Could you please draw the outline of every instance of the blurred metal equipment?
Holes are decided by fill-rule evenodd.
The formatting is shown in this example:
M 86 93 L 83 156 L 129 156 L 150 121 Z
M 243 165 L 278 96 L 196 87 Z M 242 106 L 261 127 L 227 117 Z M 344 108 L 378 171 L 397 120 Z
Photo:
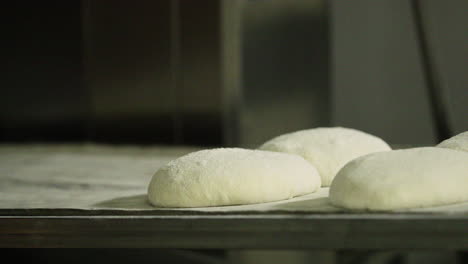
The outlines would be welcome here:
M 268 1 L 229 0 L 188 1 L 178 0 L 150 1 L 105 1 L 75 0 L 65 4 L 54 1 L 42 1 L 40 5 L 25 6 L 17 4 L 9 7 L 11 29 L 7 34 L 12 53 L 6 54 L 9 67 L 3 82 L 4 95 L 1 100 L 1 141 L 92 141 L 114 143 L 151 143 L 197 145 L 254 145 L 276 134 L 325 123 L 327 119 L 327 55 L 327 29 L 324 3 L 318 0 Z
M 1 84 L 3 95 L 0 99 L 0 140 L 5 142 L 22 141 L 92 141 L 112 143 L 133 143 L 207 145 L 220 145 L 224 142 L 223 135 L 223 72 L 221 24 L 223 2 L 218 0 L 196 1 L 105 1 L 75 0 L 65 3 L 47 0 L 35 5 L 13 4 L 5 7 L 9 25 L 6 36 L 9 53 L 5 54 L 8 67 Z
M 468 40 L 465 27 L 467 20 L 466 13 L 468 2 L 463 0 L 438 1 L 434 0 L 421 1 L 419 27 L 425 30 L 423 51 L 421 44 L 411 7 L 411 0 L 385 1 L 360 0 L 354 1 L 336 1 L 331 1 L 332 69 L 332 124 L 354 127 L 380 136 L 389 142 L 395 144 L 432 145 L 447 136 L 444 127 L 452 129 L 451 133 L 455 134 L 468 130 L 468 120 L 465 115 L 468 111 L 468 76 L 466 72 L 468 65 L 466 44 Z M 430 94 L 427 85 L 431 85 L 426 79 L 437 77 L 440 82 L 436 94 Z M 424 59 L 426 51 L 430 51 L 432 66 L 429 71 Z M 439 106 L 438 101 L 445 104 L 442 110 L 434 109 L 434 105 Z M 435 117 L 434 112 L 439 113 L 446 111 L 446 117 Z M 430 72 L 437 72 L 436 77 Z M 440 124 L 434 124 L 436 119 Z
M 255 146 L 273 136 L 290 131 L 327 124 L 329 119 L 328 58 L 328 38 L 326 6 L 322 0 L 264 1 L 231 0 L 217 1 L 168 1 L 127 3 L 91 1 L 85 16 L 88 20 L 85 38 L 90 42 L 86 49 L 86 56 L 88 60 L 87 75 L 94 106 L 94 131 L 107 139 L 112 131 L 119 130 L 119 134 L 133 132 L 140 136 L 143 130 L 154 135 L 158 133 L 177 144 L 211 144 L 229 146 Z M 122 124 L 127 124 L 127 130 L 121 130 Z
M 218 146 L 244 146 L 255 147 L 271 137 L 294 130 L 330 125 L 349 126 L 378 135 L 393 144 L 432 144 L 446 136 L 434 129 L 433 101 L 445 102 L 446 117 L 442 121 L 456 134 L 468 130 L 467 75 L 466 23 L 467 0 L 451 0 L 446 3 L 435 0 L 421 1 L 420 17 L 425 30 L 425 43 L 431 52 L 433 71 L 438 73 L 440 93 L 431 97 L 426 88 L 421 52 L 412 17 L 410 0 L 356 1 L 292 0 L 213 0 L 109 1 L 73 0 L 65 2 L 45 0 L 38 4 L 7 3 L 3 8 L 5 23 L 3 56 L 6 67 L 0 79 L 0 141 L 91 141 L 111 143 L 172 144 Z
M 328 10 L 327 1 L 319 0 L 294 0 L 290 1 L 274 0 L 267 1 L 244 1 L 242 15 L 242 96 L 243 100 L 240 115 L 240 144 L 255 147 L 272 137 L 284 133 L 307 128 L 328 125 L 330 120 L 329 57 L 329 49 Z
M 221 53 L 220 2 L 215 0 L 203 1 L 87 1 L 84 16 L 85 34 L 85 66 L 88 87 L 91 95 L 92 109 L 92 130 L 97 140 L 134 141 L 141 139 L 150 142 L 185 144 L 199 144 L 216 145 L 222 143 L 222 111 L 221 96 L 223 92 L 221 82 Z

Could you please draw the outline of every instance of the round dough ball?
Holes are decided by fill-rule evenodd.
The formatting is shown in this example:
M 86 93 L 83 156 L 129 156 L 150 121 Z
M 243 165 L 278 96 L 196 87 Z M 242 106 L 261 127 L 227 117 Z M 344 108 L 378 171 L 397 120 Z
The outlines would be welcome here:
M 309 163 L 299 156 L 281 153 L 233 148 L 221 148 L 217 149 L 204 150 L 188 154 L 170 162 L 157 171 L 150 182 L 148 190 L 148 198 L 153 205 L 163 207 L 200 207 L 260 203 L 287 199 L 297 196 L 315 192 L 320 186 L 320 177 L 316 169 Z
M 349 209 L 388 210 L 434 206 L 460 202 L 468 201 L 468 153 L 434 147 L 398 150 L 371 154 L 356 159 L 350 162 L 341 169 L 331 185 L 329 197 L 332 204 Z
M 468 151 L 468 131 L 466 131 L 448 139 L 443 141 L 436 146 L 439 147 L 452 149 L 464 151 Z
M 273 151 L 282 152 L 300 155 L 316 167 L 321 177 L 322 182 L 322 186 L 329 186 L 338 171 L 348 162 L 358 157 L 375 152 L 392 150 L 388 144 L 381 139 L 372 135 L 353 129 L 337 127 L 331 128 L 318 128 L 299 131 L 282 135 L 264 143 L 259 149 Z

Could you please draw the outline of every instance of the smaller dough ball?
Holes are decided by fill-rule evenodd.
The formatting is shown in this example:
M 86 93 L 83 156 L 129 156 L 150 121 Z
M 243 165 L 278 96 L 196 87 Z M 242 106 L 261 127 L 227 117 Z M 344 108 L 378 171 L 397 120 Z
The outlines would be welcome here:
M 303 157 L 318 169 L 322 181 L 322 186 L 329 186 L 338 171 L 348 162 L 358 157 L 375 152 L 392 150 L 382 139 L 358 130 L 348 128 L 336 127 L 331 128 L 318 128 L 299 131 L 282 135 L 272 139 L 263 144 L 259 149 L 273 151 L 282 152 L 299 155 Z
M 371 154 L 358 158 L 350 162 L 343 167 L 335 178 L 330 188 L 329 198 L 333 205 L 350 209 L 367 210 L 390 210 L 436 206 L 460 202 L 468 201 L 468 153 L 460 151 L 434 147 L 426 147 L 391 151 Z
M 448 139 L 443 141 L 437 145 L 437 147 L 446 148 L 457 150 L 466 151 L 468 152 L 468 131 L 466 131 Z
M 265 151 L 234 148 L 220 148 L 218 149 L 204 150 L 188 154 L 170 162 L 157 171 L 150 182 L 148 190 L 148 198 L 153 205 L 163 207 L 200 207 L 247 204 L 267 202 L 282 200 L 314 192 L 320 187 L 320 177 L 316 169 L 309 163 L 301 157 L 294 155 Z

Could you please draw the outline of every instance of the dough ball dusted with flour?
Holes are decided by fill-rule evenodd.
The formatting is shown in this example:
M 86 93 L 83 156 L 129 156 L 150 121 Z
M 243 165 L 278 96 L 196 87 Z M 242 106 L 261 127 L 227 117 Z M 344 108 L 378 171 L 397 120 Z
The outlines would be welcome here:
M 460 202 L 468 201 L 468 153 L 435 147 L 427 147 L 392 151 L 370 154 L 356 159 L 350 162 L 339 171 L 330 188 L 330 200 L 332 204 L 349 209 L 388 210 L 434 206 Z
M 466 151 L 468 152 L 468 131 L 466 131 L 448 139 L 443 141 L 437 145 L 437 147 L 453 149 L 457 150 Z
M 318 128 L 299 131 L 282 135 L 264 143 L 259 149 L 273 151 L 282 152 L 300 155 L 316 167 L 321 177 L 322 182 L 322 186 L 329 186 L 338 171 L 348 162 L 358 157 L 374 152 L 387 151 L 392 149 L 382 139 L 364 132 L 353 129 L 336 127 L 330 128 Z
M 297 196 L 315 192 L 320 186 L 320 177 L 315 167 L 299 156 L 282 153 L 234 148 L 221 148 L 194 152 L 171 161 L 156 172 L 149 185 L 148 192 L 149 201 L 155 206 L 166 207 L 198 207 L 232 205 L 259 203 L 288 199 Z

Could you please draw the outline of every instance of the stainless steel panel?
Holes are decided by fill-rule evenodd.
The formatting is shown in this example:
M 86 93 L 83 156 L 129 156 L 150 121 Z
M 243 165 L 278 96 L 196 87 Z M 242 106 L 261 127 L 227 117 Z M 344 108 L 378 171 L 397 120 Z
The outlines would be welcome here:
M 417 45 L 414 22 L 410 9 L 410 1 L 396 1 L 390 0 L 382 1 L 361 0 L 357 1 L 332 1 L 333 69 L 333 124 L 355 127 L 381 136 L 392 144 L 435 144 L 438 140 L 435 135 L 433 118 L 422 70 L 420 52 Z M 466 68 L 467 68 L 466 30 L 467 18 L 464 14 L 467 7 L 467 1 L 420 1 L 423 17 L 423 22 L 427 32 L 429 50 L 433 58 L 437 73 L 441 78 L 441 93 L 449 114 L 448 122 L 453 132 L 457 133 L 468 130 L 468 97 Z
M 289 1 L 273 0 L 271 1 L 244 1 L 242 19 L 242 101 L 240 116 L 240 140 L 242 145 L 255 146 L 270 138 L 286 132 L 319 126 L 323 126 L 329 124 L 328 51 L 328 21 L 326 1 L 314 0 L 297 0 Z
M 182 144 L 221 144 L 222 138 L 221 71 L 220 2 L 215 0 L 199 2 L 173 0 L 175 1 L 89 1 L 85 18 L 85 45 L 87 83 L 92 99 L 95 139 L 112 139 L 112 133 L 117 130 L 115 141 L 140 141 Z
M 443 99 L 448 107 L 449 123 L 452 133 L 457 134 L 468 130 L 468 76 L 467 72 L 468 66 L 468 31 L 465 29 L 468 24 L 468 18 L 467 14 L 468 6 L 468 1 L 462 0 L 439 1 L 435 0 L 426 0 L 421 3 L 426 24 L 427 30 L 429 34 L 430 47 L 438 66 L 437 70 L 441 79 Z
M 80 130 L 83 135 L 71 139 L 121 143 L 151 143 L 213 145 L 255 145 L 268 138 L 284 132 L 327 123 L 328 107 L 327 76 L 327 23 L 324 2 L 317 0 L 270 1 L 222 0 L 196 1 L 96 1 L 84 0 L 76 2 L 73 29 L 59 23 L 70 21 L 50 11 L 55 22 L 39 32 L 57 27 L 70 29 L 69 34 L 45 34 L 42 39 L 47 42 L 57 41 L 67 48 L 74 47 L 74 53 L 68 57 L 54 58 L 63 62 L 63 67 L 52 67 L 50 57 L 43 66 L 35 64 L 34 68 L 45 75 L 35 79 L 41 86 L 42 91 L 32 91 L 25 81 L 18 90 L 35 94 L 22 103 L 18 92 L 9 94 L 12 101 L 6 101 L 2 109 L 4 119 L 19 121 L 18 113 L 22 111 L 35 117 L 42 111 L 46 120 L 55 115 L 64 116 L 59 123 L 62 127 L 65 120 L 80 119 Z M 38 99 L 47 98 L 39 107 L 33 107 Z M 76 107 L 76 116 L 72 116 L 67 109 Z M 53 96 L 38 97 L 39 93 L 48 95 L 48 91 L 54 91 Z M 64 82 L 56 83 L 52 81 L 56 75 Z M 34 74 L 23 74 L 15 73 L 28 78 Z M 61 36 L 71 37 L 67 43 Z M 12 123 L 2 121 L 3 127 Z M 57 51 L 62 47 L 51 45 Z M 47 87 L 47 83 L 53 84 L 53 89 Z M 17 132 L 16 128 L 9 131 L 13 134 Z M 41 54 L 33 50 L 33 55 Z

